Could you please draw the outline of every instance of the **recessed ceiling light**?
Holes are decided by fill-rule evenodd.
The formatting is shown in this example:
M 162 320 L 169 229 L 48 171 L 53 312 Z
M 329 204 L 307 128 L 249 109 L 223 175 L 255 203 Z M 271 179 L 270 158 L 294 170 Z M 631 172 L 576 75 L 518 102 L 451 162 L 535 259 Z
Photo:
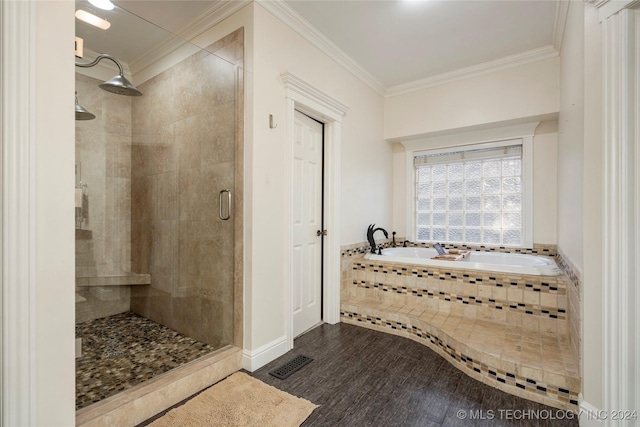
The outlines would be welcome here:
M 105 30 L 109 28 L 111 24 L 107 21 L 99 17 L 81 9 L 78 9 L 75 14 L 76 18 L 91 25 L 99 28 Z
M 113 10 L 114 8 L 114 4 L 109 0 L 88 0 L 91 4 L 98 8 L 105 10 Z

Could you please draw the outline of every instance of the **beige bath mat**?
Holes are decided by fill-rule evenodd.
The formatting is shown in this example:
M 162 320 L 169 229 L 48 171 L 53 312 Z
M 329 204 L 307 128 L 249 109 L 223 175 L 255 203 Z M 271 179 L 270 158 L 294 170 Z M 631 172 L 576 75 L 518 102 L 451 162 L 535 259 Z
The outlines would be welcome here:
M 298 427 L 311 413 L 317 406 L 307 400 L 293 396 L 266 384 L 246 374 L 238 372 L 201 393 L 181 406 L 172 410 L 149 425 L 151 427 L 269 427 Z

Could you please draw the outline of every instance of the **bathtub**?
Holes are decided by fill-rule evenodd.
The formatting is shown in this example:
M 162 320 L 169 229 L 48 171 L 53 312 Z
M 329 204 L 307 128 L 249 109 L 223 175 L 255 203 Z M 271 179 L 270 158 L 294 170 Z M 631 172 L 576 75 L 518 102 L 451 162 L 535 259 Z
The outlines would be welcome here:
M 561 274 L 561 271 L 551 257 L 508 253 L 472 251 L 467 258 L 457 261 L 438 260 L 430 259 L 437 255 L 437 251 L 431 248 L 415 247 L 384 248 L 381 255 L 367 253 L 365 259 L 431 267 L 441 267 L 522 274 L 531 275 L 542 275 L 555 276 Z

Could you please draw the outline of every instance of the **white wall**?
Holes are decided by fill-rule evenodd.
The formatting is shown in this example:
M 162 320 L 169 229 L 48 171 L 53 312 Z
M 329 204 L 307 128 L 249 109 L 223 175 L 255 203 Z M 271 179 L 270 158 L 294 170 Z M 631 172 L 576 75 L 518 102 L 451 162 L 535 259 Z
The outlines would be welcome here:
M 392 156 L 393 174 L 393 223 L 392 230 L 397 232 L 399 237 L 407 238 L 406 227 L 407 192 L 406 177 L 406 151 L 404 146 L 400 143 L 394 143 Z
M 285 229 L 289 225 L 284 223 L 285 181 L 286 143 L 286 105 L 285 90 L 280 75 L 285 72 L 291 72 L 348 106 L 348 111 L 342 122 L 341 177 L 341 245 L 366 241 L 366 226 L 373 222 L 385 227 L 391 227 L 391 146 L 382 139 L 383 105 L 382 97 L 324 54 L 266 10 L 258 3 L 253 3 L 254 35 L 253 69 L 249 71 L 253 80 L 253 121 L 245 126 L 252 139 L 252 147 L 247 147 L 246 156 L 247 169 L 252 169 L 245 177 L 248 221 L 245 232 L 247 245 L 246 252 L 251 261 L 250 271 L 245 280 L 245 349 L 255 351 L 278 341 L 286 334 L 286 307 L 284 281 L 286 265 L 284 241 Z M 268 118 L 271 113 L 277 126 L 274 130 L 268 127 Z
M 542 121 L 534 138 L 534 243 L 556 244 L 557 240 L 556 207 L 557 130 L 553 124 L 559 110 L 559 58 L 555 57 L 456 81 L 409 93 L 385 98 L 384 133 L 386 139 L 393 141 L 404 141 L 453 132 L 462 132 L 473 129 L 483 129 L 533 121 Z M 394 182 L 393 187 L 393 228 L 403 236 L 406 229 L 405 154 L 403 147 L 396 144 L 392 156 Z
M 559 112 L 559 92 L 558 81 L 559 59 L 555 57 L 445 84 L 410 93 L 385 98 L 384 135 L 386 139 L 397 140 L 414 137 L 434 132 L 500 122 L 555 113 Z
M 570 2 L 561 54 L 560 83 L 560 108 L 558 158 L 558 247 L 578 268 L 582 269 L 583 263 L 583 197 L 582 193 L 583 189 L 584 111 L 584 40 L 583 12 L 584 6 L 582 2 Z
M 36 150 L 35 157 L 35 224 L 35 293 L 33 297 L 35 314 L 35 341 L 33 350 L 36 356 L 35 387 L 35 426 L 69 426 L 75 424 L 75 350 L 74 285 L 75 281 L 74 254 L 74 161 L 75 155 L 74 132 L 74 66 L 71 40 L 74 36 L 74 2 L 66 1 L 49 2 L 39 1 L 34 3 L 36 10 L 34 70 L 35 76 L 35 116 L 30 117 L 35 125 Z
M 534 135 L 533 152 L 534 156 L 533 167 L 533 227 L 533 242 L 544 244 L 557 244 L 557 157 L 558 125 L 557 121 L 541 122 Z
M 598 408 L 604 408 L 603 389 L 603 358 L 602 354 L 603 342 L 603 305 L 602 301 L 603 289 L 602 271 L 603 255 L 602 247 L 603 239 L 603 150 L 602 107 L 603 103 L 602 90 L 602 44 L 601 25 L 598 20 L 597 8 L 590 4 L 584 4 L 584 85 L 584 153 L 583 186 L 583 290 L 581 313 L 583 328 L 582 338 L 583 346 L 583 399 Z

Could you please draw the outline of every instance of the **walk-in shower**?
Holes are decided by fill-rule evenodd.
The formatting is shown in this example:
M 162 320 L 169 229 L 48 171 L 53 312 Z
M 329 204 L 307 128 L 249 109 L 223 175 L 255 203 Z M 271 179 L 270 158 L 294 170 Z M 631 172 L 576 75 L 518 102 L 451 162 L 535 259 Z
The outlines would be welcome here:
M 83 38 L 84 56 L 76 61 L 76 112 L 76 186 L 76 335 L 78 344 L 76 361 L 77 409 L 84 411 L 105 399 L 117 399 L 118 394 L 161 377 L 163 373 L 241 344 L 241 320 L 242 210 L 237 201 L 242 199 L 242 84 L 243 32 L 238 30 L 201 48 L 193 45 L 117 7 L 111 11 L 99 11 L 111 24 L 109 31 L 98 30 L 76 20 L 76 36 Z M 84 0 L 76 2 L 78 8 L 92 7 Z

